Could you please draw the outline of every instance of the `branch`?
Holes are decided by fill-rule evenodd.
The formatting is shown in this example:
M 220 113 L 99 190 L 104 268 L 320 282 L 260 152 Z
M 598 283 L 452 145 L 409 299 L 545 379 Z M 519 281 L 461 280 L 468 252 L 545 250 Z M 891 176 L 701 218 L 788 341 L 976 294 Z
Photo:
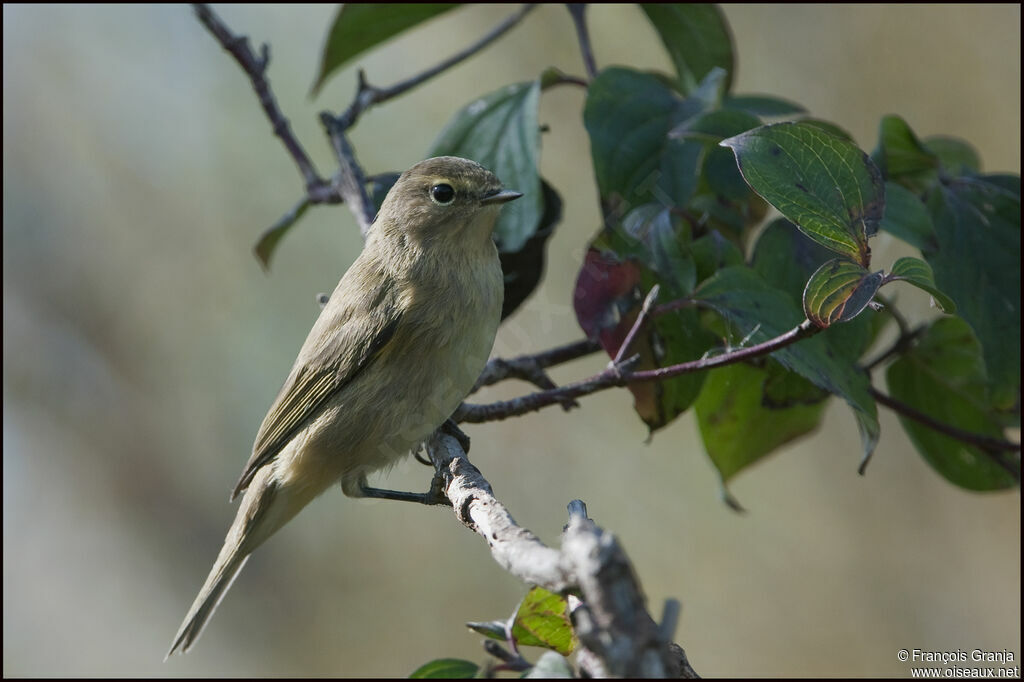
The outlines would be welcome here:
M 297 205 L 348 203 L 364 237 L 375 216 L 375 210 L 365 188 L 365 175 L 345 134 L 364 111 L 370 107 L 398 96 L 435 76 L 483 49 L 517 24 L 536 5 L 526 5 L 468 48 L 433 67 L 388 88 L 378 88 L 368 85 L 361 71 L 359 77 L 359 87 L 352 103 L 341 116 L 336 117 L 326 112 L 320 115 L 339 163 L 339 169 L 331 183 L 321 178 L 301 145 L 292 133 L 289 122 L 282 114 L 265 75 L 269 61 L 269 48 L 265 43 L 258 58 L 252 51 L 246 37 L 234 35 L 207 4 L 194 4 L 194 10 L 199 20 L 235 59 L 248 76 L 273 127 L 274 134 L 280 138 L 297 165 L 306 185 L 306 197 Z M 263 238 L 276 239 L 286 230 L 296 209 L 292 210 L 266 232 Z M 266 258 L 261 255 L 261 260 L 266 267 Z M 257 252 L 265 242 L 261 239 Z
M 595 78 L 597 74 L 597 70 L 588 31 L 585 20 L 586 3 L 569 3 L 567 6 L 573 20 L 575 26 L 585 68 L 589 79 Z
M 1019 485 L 1021 478 L 1019 464 L 1015 467 L 1012 462 L 1002 455 L 1003 452 L 1021 452 L 1021 444 L 963 430 L 937 420 L 922 412 L 877 390 L 873 386 L 869 386 L 869 392 L 876 401 L 888 407 L 899 414 L 938 432 L 965 443 L 976 446 L 992 458 L 997 464 L 1011 475 Z
M 615 537 L 596 526 L 586 515 L 586 507 L 577 499 L 569 504 L 569 523 L 564 531 L 561 551 L 547 547 L 531 532 L 517 525 L 505 507 L 495 498 L 488 482 L 468 460 L 457 439 L 438 429 L 426 443 L 442 491 L 446 494 L 459 521 L 485 539 L 495 560 L 506 570 L 525 582 L 562 594 L 578 593 L 582 600 L 572 611 L 574 627 L 582 646 L 581 657 L 612 676 L 661 677 L 689 668 L 681 649 L 671 642 L 675 618 L 675 608 L 667 606 L 664 627 L 659 627 L 646 611 L 645 600 L 630 562 Z
M 329 203 L 333 193 L 329 185 L 319 176 L 312 162 L 292 132 L 289 122 L 278 106 L 265 74 L 270 60 L 270 53 L 268 44 L 262 44 L 260 58 L 255 55 L 249 45 L 247 37 L 234 35 L 208 5 L 198 3 L 193 5 L 196 16 L 226 51 L 230 53 L 249 77 L 253 88 L 272 126 L 274 134 L 280 139 L 295 162 L 304 180 L 309 199 L 314 203 Z
M 642 305 L 641 309 L 627 335 L 621 344 L 612 362 L 614 365 L 618 365 L 622 362 L 640 330 L 648 318 L 657 299 L 660 290 L 660 286 L 655 284 L 649 292 Z
M 511 29 L 537 6 L 534 4 L 527 4 L 514 14 L 508 17 L 475 43 L 460 52 L 412 77 L 385 88 L 380 88 L 369 85 L 362 70 L 359 71 L 357 92 L 354 100 L 345 112 L 338 117 L 339 123 L 346 130 L 354 125 L 363 112 L 371 107 L 403 94 L 479 52 Z
M 600 343 L 585 339 L 532 355 L 526 355 L 510 359 L 493 358 L 487 364 L 470 393 L 474 393 L 484 386 L 492 385 L 508 378 L 517 378 L 531 383 L 544 391 L 558 388 L 544 370 L 549 367 L 576 359 L 600 350 Z M 567 411 L 580 405 L 573 399 L 567 398 L 561 402 L 563 409 Z
M 884 351 L 880 353 L 877 357 L 863 365 L 863 369 L 869 372 L 877 367 L 893 355 L 905 352 L 909 348 L 911 343 L 927 329 L 927 325 L 923 324 L 913 329 L 901 326 L 901 330 L 900 334 L 894 342 Z
M 346 128 L 339 119 L 326 112 L 321 112 L 321 121 L 334 149 L 339 165 L 339 169 L 334 183 L 338 193 L 348 206 L 359 224 L 361 234 L 365 237 L 375 217 L 376 211 L 367 191 L 365 174 L 355 157 L 355 153 L 346 135 Z
M 456 421 L 474 423 L 499 420 L 535 411 L 570 398 L 576 398 L 610 388 L 639 382 L 665 379 L 684 374 L 722 366 L 769 354 L 822 331 L 806 319 L 798 326 L 779 336 L 759 344 L 713 356 L 658 369 L 633 372 L 627 370 L 621 365 L 614 364 L 602 372 L 582 381 L 504 401 L 487 404 L 475 404 L 463 403 L 453 417 Z

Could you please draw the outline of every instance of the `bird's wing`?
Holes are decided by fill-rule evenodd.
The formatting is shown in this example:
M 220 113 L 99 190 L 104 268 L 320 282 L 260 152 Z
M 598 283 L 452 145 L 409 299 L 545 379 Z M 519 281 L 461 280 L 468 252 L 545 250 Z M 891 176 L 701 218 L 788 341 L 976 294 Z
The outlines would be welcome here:
M 259 429 L 251 456 L 232 494 L 232 500 L 246 489 L 257 471 L 272 460 L 310 418 L 317 414 L 329 399 L 348 384 L 372 363 L 393 336 L 400 322 L 401 314 L 389 287 L 383 284 L 376 291 L 366 292 L 349 305 L 332 310 L 330 302 L 314 326 L 292 370 Z M 331 299 L 342 295 L 337 290 Z

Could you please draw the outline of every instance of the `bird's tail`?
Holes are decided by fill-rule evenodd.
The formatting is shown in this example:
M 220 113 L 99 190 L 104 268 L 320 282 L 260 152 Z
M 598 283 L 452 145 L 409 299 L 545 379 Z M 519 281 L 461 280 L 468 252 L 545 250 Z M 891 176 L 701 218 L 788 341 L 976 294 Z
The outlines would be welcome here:
M 248 559 L 249 555 L 235 551 L 225 555 L 230 548 L 226 543 L 218 559 L 185 618 L 165 659 L 170 657 L 176 651 L 186 652 L 199 637 L 206 623 Z
M 176 651 L 186 652 L 199 637 L 204 627 L 253 550 L 291 519 L 308 500 L 295 500 L 292 491 L 280 488 L 271 478 L 270 467 L 264 467 L 254 479 L 245 494 L 216 561 L 205 582 L 183 622 L 165 659 Z

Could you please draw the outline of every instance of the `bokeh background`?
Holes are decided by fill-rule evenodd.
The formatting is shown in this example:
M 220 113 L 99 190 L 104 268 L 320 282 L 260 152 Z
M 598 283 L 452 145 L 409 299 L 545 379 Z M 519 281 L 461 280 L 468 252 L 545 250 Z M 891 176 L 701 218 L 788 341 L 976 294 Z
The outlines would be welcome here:
M 212 562 L 234 512 L 226 497 L 250 451 L 253 436 L 318 311 L 313 296 L 330 290 L 361 247 L 358 231 L 345 207 L 315 207 L 283 242 L 268 274 L 251 255 L 252 243 L 302 194 L 299 175 L 271 131 L 244 75 L 184 6 L 3 6 L 3 344 L 3 673 L 11 676 L 294 675 L 403 676 L 434 656 L 484 659 L 477 637 L 462 622 L 504 617 L 526 589 L 493 563 L 483 543 L 442 510 L 326 494 L 255 554 L 191 654 L 161 662 L 176 629 Z M 625 390 L 588 397 L 569 415 L 557 409 L 470 430 L 475 461 L 521 523 L 556 544 L 570 498 L 585 499 L 593 518 L 623 539 L 657 616 L 669 596 L 684 603 L 677 638 L 703 675 L 907 675 L 896 650 L 1010 649 L 1020 659 L 1020 494 L 968 494 L 946 483 L 915 455 L 892 413 L 881 410 L 883 438 L 866 477 L 856 475 L 860 444 L 849 408 L 834 400 L 821 430 L 740 475 L 730 488 L 750 512 L 742 516 L 727 510 L 689 414 L 647 443 Z M 899 112 L 920 135 L 953 134 L 975 143 L 989 171 L 1020 172 L 1020 5 L 811 6 L 725 6 L 739 52 L 736 91 L 783 95 L 847 129 L 870 151 L 881 115 Z M 476 95 L 556 65 L 571 73 L 583 72 L 567 11 L 546 5 L 480 56 L 365 116 L 351 136 L 368 173 L 405 169 L 421 158 L 450 115 Z M 545 284 L 499 334 L 496 354 L 517 355 L 581 337 L 570 304 L 575 275 L 599 217 L 578 88 L 556 88 L 542 97 L 543 172 L 565 199 L 565 219 L 551 241 Z M 308 96 L 333 6 L 217 6 L 233 30 L 272 44 L 270 78 L 282 108 L 324 175 L 334 168 L 315 114 L 344 108 L 354 90 L 354 68 L 331 80 L 316 101 Z M 358 59 L 374 84 L 391 84 L 477 38 L 512 8 L 473 5 L 448 14 Z M 597 62 L 670 70 L 670 62 L 639 9 L 594 5 L 589 13 Z M 429 472 L 409 461 L 385 479 L 391 488 L 423 489 Z M 593 356 L 554 371 L 557 382 L 598 372 L 607 358 Z M 884 267 L 905 252 L 883 234 L 874 242 L 875 262 Z M 916 320 L 930 314 L 926 298 L 908 287 L 897 292 Z M 481 395 L 494 400 L 530 389 L 515 383 Z

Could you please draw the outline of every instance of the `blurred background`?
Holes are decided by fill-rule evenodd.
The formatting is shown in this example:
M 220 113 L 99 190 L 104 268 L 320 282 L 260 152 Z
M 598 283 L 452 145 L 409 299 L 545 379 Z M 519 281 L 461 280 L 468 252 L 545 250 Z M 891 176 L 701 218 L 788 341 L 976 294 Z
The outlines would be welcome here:
M 4 172 L 3 235 L 3 673 L 12 676 L 404 676 L 435 656 L 484 660 L 478 637 L 461 624 L 509 615 L 527 588 L 495 565 L 483 543 L 442 509 L 348 498 L 332 489 L 255 554 L 191 654 L 162 663 L 171 639 L 211 565 L 235 511 L 226 498 L 250 452 L 253 437 L 318 312 L 315 294 L 331 291 L 362 243 L 345 207 L 315 207 L 282 243 L 268 274 L 250 252 L 257 236 L 298 200 L 303 186 L 239 68 L 184 6 L 3 6 Z M 856 475 L 860 445 L 853 417 L 842 401 L 833 401 L 821 430 L 739 475 L 730 488 L 750 513 L 737 516 L 722 503 L 716 474 L 703 452 L 691 413 L 659 433 L 650 444 L 626 390 L 590 396 L 568 415 L 557 408 L 500 423 L 471 427 L 473 458 L 520 523 L 556 544 L 570 498 L 584 499 L 593 518 L 624 541 L 657 618 L 666 597 L 681 599 L 683 610 L 676 637 L 705 676 L 877 676 L 909 674 L 897 650 L 1010 649 L 1020 659 L 1020 492 L 976 495 L 948 485 L 915 454 L 892 413 L 881 409 L 882 441 L 865 478 Z M 849 130 L 865 150 L 874 148 L 879 117 L 898 112 L 920 135 L 951 134 L 973 142 L 989 171 L 1020 172 L 1020 6 L 726 5 L 739 55 L 735 92 L 782 95 Z M 403 170 L 420 159 L 452 113 L 475 96 L 507 83 L 534 78 L 547 65 L 584 72 L 565 8 L 545 5 L 482 55 L 363 117 L 351 138 L 368 173 Z M 578 89 L 562 87 L 544 93 L 542 171 L 565 200 L 565 218 L 551 241 L 544 285 L 500 331 L 495 354 L 515 356 L 579 338 L 570 296 L 586 243 L 600 222 Z M 232 30 L 272 44 L 271 84 L 295 131 L 325 177 L 334 170 L 316 113 L 345 108 L 355 88 L 354 66 L 329 82 L 315 102 L 308 95 L 334 6 L 216 6 Z M 467 45 L 513 10 L 492 4 L 455 10 L 357 60 L 375 85 L 391 84 Z M 636 7 L 593 6 L 588 13 L 598 66 L 617 64 L 672 70 L 654 31 Z M 425 490 L 429 470 L 410 460 L 386 477 L 389 488 Z M 555 370 L 556 382 L 583 378 L 601 369 L 608 359 L 594 356 Z M 897 294 L 915 320 L 930 315 L 927 297 L 905 286 Z M 883 234 L 873 244 L 876 265 L 886 267 L 905 250 Z M 515 383 L 476 396 L 481 401 L 517 395 L 530 387 Z

